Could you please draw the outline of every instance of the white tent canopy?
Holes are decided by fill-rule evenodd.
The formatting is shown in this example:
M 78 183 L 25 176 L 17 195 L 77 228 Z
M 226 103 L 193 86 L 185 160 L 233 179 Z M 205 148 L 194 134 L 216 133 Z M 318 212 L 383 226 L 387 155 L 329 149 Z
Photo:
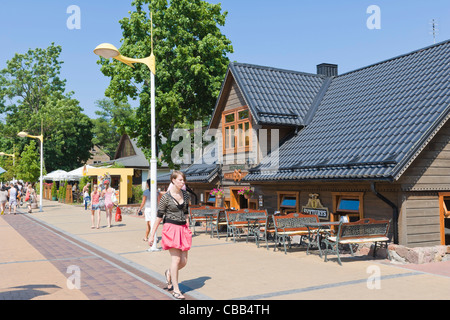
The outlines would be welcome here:
M 88 165 L 84 165 L 86 166 L 83 166 L 74 170 L 68 172 L 67 175 L 67 180 L 80 180 L 83 176 L 83 170 L 87 170 L 90 168 L 95 168 L 95 167 Z
M 68 174 L 66 171 L 62 170 L 55 170 L 48 174 L 49 175 L 44 176 L 44 180 L 60 181 L 63 180 L 67 179 Z

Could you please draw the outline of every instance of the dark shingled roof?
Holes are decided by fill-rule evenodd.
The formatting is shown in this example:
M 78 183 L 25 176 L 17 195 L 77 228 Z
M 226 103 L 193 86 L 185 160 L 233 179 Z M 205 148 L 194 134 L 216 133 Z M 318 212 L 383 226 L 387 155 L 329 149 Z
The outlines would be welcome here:
M 228 66 L 237 84 L 244 96 L 254 120 L 259 124 L 302 126 L 305 124 L 305 119 L 312 104 L 326 83 L 326 76 L 253 65 L 233 62 Z
M 267 157 L 243 179 L 247 181 L 322 179 L 380 179 L 397 180 L 449 117 L 450 101 L 450 40 L 400 56 L 332 78 L 323 96 L 317 104 L 309 124 L 292 138 L 280 146 L 278 168 L 271 169 L 271 157 Z M 289 109 L 303 117 L 307 111 L 307 103 L 300 103 L 295 110 L 295 103 L 289 102 L 280 107 L 281 113 Z M 311 81 L 314 89 L 306 93 L 309 102 L 316 98 L 312 95 L 323 82 L 322 78 L 307 76 L 305 81 Z M 285 95 L 301 95 L 300 88 L 291 87 Z M 268 80 L 256 78 L 245 83 L 256 83 L 260 80 L 265 86 Z M 246 88 L 244 95 L 249 95 L 254 89 Z M 262 102 L 258 102 L 258 111 L 262 110 Z M 253 96 L 252 100 L 261 101 Z M 247 69 L 245 74 L 252 74 Z
M 219 166 L 215 164 L 193 164 L 186 169 L 182 171 L 186 174 L 187 183 L 208 183 L 212 182 L 217 175 L 219 171 Z M 170 183 L 170 177 L 171 173 L 158 176 L 158 183 Z

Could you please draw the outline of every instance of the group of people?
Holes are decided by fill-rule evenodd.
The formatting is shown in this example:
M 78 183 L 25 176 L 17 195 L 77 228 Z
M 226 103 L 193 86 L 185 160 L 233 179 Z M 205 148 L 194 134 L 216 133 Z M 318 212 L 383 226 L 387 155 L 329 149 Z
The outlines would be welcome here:
M 163 250 L 167 250 L 171 257 L 171 263 L 165 274 L 167 288 L 176 299 L 184 299 L 183 293 L 180 291 L 178 278 L 179 272 L 187 263 L 188 255 L 192 242 L 192 234 L 189 227 L 188 211 L 190 198 L 185 186 L 186 178 L 182 171 L 173 171 L 170 178 L 171 184 L 166 192 L 160 197 L 157 213 L 151 213 L 150 183 L 147 179 L 147 188 L 143 195 L 143 200 L 138 211 L 145 207 L 145 218 L 147 225 L 144 241 L 148 241 L 151 251 L 157 251 L 157 231 L 161 222 L 163 222 L 161 245 Z M 85 196 L 85 209 L 87 209 L 87 200 L 91 202 L 92 220 L 92 228 L 100 229 L 100 210 L 106 211 L 108 227 L 111 227 L 112 211 L 115 204 L 115 191 L 110 185 L 110 179 L 99 180 L 100 187 L 94 184 L 93 190 L 89 196 L 89 183 L 84 187 L 83 192 Z M 18 183 L 13 185 L 5 184 L 0 185 L 0 206 L 2 216 L 9 203 L 9 214 L 12 210 L 16 215 L 17 200 L 24 196 L 28 206 L 28 213 L 32 213 L 32 203 L 36 201 L 37 197 L 32 183 L 26 183 L 24 187 Z M 99 215 L 95 225 L 95 212 Z
M 20 182 L 12 184 L 6 183 L 1 185 L 0 190 L 0 209 L 2 216 L 5 212 L 7 205 L 9 209 L 9 214 L 13 213 L 15 216 L 18 205 L 23 199 L 27 203 L 28 213 L 32 213 L 32 204 L 36 202 L 37 198 L 36 193 L 34 188 L 34 184 L 26 181 L 25 186 Z
M 161 197 L 156 214 L 151 212 L 150 189 L 149 191 L 150 181 L 147 179 L 147 190 L 144 191 L 143 198 L 139 211 L 145 208 L 144 213 L 147 227 L 144 240 L 148 242 L 151 249 L 148 251 L 156 251 L 157 235 L 157 231 L 161 222 L 163 222 L 161 245 L 163 250 L 169 251 L 171 258 L 171 262 L 170 266 L 165 272 L 167 289 L 172 292 L 173 297 L 177 299 L 185 299 L 179 287 L 178 280 L 179 270 L 186 266 L 188 257 L 188 252 L 191 247 L 192 241 L 192 234 L 189 225 L 189 218 L 188 211 L 190 198 L 185 186 L 186 180 L 184 173 L 180 171 L 173 171 L 170 178 L 171 183 L 167 191 Z
M 115 191 L 110 185 L 110 180 L 106 179 L 100 184 L 100 191 L 98 185 L 94 185 L 90 197 L 88 192 L 90 184 L 89 183 L 83 188 L 83 192 L 85 204 L 85 211 L 88 207 L 90 202 L 92 216 L 91 214 L 91 228 L 94 229 L 94 228 L 99 229 L 100 227 L 101 215 L 100 211 L 106 211 L 107 225 L 110 229 L 112 221 L 112 211 L 115 204 L 116 206 Z M 95 225 L 95 215 L 97 212 L 97 220 Z

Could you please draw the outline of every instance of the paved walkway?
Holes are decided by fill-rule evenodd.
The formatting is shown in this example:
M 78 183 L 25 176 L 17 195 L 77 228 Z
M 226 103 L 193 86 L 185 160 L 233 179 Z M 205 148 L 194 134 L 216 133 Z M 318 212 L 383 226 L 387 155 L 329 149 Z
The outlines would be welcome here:
M 171 295 L 165 290 L 164 273 L 171 261 L 167 252 L 147 252 L 148 244 L 142 240 L 145 229 L 145 223 L 141 216 L 123 216 L 123 222 L 113 224 L 113 228 L 106 228 L 105 216 L 102 212 L 102 229 L 91 229 L 90 212 L 79 206 L 66 205 L 44 200 L 44 213 L 35 211 L 31 214 L 3 215 L 0 220 L 0 299 L 91 300 L 107 299 L 136 300 L 172 300 Z M 286 256 L 283 251 L 273 252 L 273 244 L 268 251 L 264 244 L 259 248 L 252 242 L 241 241 L 237 243 L 200 234 L 194 238 L 187 267 L 180 271 L 181 288 L 188 300 L 198 299 L 203 300 L 232 300 L 372 299 L 400 300 L 405 299 L 450 299 L 450 261 L 435 264 L 399 266 L 380 259 L 360 258 L 344 258 L 340 267 L 333 256 L 327 264 L 315 253 L 307 255 L 303 248 L 293 248 Z

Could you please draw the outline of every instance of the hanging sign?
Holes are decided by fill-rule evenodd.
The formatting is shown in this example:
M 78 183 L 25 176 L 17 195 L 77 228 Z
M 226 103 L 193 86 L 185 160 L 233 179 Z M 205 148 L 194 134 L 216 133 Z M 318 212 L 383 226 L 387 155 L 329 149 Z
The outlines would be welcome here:
M 242 172 L 242 171 L 240 168 L 239 170 L 235 169 L 234 172 L 232 172 L 224 173 L 224 179 L 229 180 L 233 180 L 236 182 L 241 182 L 242 178 L 243 178 L 249 173 L 247 172 Z
M 302 212 L 306 214 L 315 215 L 317 215 L 320 220 L 329 220 L 329 213 L 328 208 L 323 206 L 321 203 L 320 199 L 318 199 L 319 194 L 309 194 L 310 198 L 305 206 L 302 207 Z

